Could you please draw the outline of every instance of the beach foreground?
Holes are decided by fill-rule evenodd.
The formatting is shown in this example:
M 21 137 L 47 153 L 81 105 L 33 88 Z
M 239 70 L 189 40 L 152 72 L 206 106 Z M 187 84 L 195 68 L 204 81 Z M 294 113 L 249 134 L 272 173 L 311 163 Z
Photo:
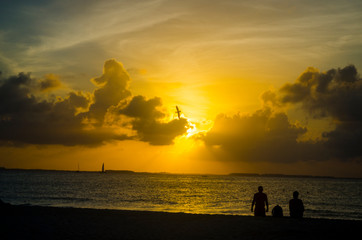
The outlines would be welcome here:
M 340 239 L 359 234 L 362 225 L 362 221 L 354 221 L 319 219 L 292 219 L 288 217 L 278 218 L 269 217 L 261 218 L 249 216 L 205 215 L 193 214 L 113 210 L 82 209 L 30 206 L 18 206 L 8 205 L 1 208 L 1 227 L 2 239 Z

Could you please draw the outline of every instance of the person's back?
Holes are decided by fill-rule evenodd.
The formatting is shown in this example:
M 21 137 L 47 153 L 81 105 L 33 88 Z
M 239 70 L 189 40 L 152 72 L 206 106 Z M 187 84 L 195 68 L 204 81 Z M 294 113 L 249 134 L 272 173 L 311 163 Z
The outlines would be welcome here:
M 259 192 L 255 193 L 254 196 L 251 209 L 253 212 L 253 206 L 255 205 L 254 215 L 257 216 L 265 216 L 265 212 L 269 211 L 268 210 L 268 204 L 267 195 L 261 191 L 263 191 L 263 189 L 261 186 L 258 188 Z M 265 211 L 265 207 L 266 205 L 266 209 Z
M 293 199 L 290 200 L 289 203 L 290 217 L 297 218 L 302 218 L 303 216 L 304 210 L 304 206 L 302 200 L 297 198 L 299 194 L 296 190 L 293 194 Z

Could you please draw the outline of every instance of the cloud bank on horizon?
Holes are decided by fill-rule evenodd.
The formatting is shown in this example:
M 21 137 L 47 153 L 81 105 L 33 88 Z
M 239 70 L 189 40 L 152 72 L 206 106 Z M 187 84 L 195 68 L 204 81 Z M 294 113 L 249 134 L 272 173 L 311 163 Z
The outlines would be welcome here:
M 362 160 L 362 150 L 360 146 L 362 139 L 362 81 L 354 65 L 322 72 L 310 67 L 293 83 L 287 83 L 276 91 L 267 91 L 262 94 L 263 107 L 248 115 L 237 114 L 232 116 L 220 115 L 215 119 L 213 127 L 207 132 L 200 134 L 195 138 L 202 140 L 209 150 L 216 153 L 221 151 L 237 161 L 256 162 L 268 161 L 273 162 L 292 162 L 306 160 Z M 93 92 L 71 91 L 64 97 L 56 97 L 48 93 L 53 90 L 62 86 L 61 82 L 56 76 L 49 74 L 43 79 L 38 80 L 31 78 L 30 74 L 20 73 L 16 76 L 0 77 L 0 143 L 4 146 L 21 146 L 29 144 L 42 145 L 50 145 L 55 144 L 67 146 L 83 145 L 88 146 L 97 146 L 113 141 L 133 140 L 147 142 L 152 145 L 171 145 L 176 137 L 184 135 L 190 126 L 186 118 L 166 120 L 167 112 L 163 111 L 161 98 L 156 97 L 149 99 L 140 95 L 134 97 L 129 89 L 131 78 L 120 62 L 112 59 L 105 62 L 102 76 L 92 79 L 96 87 Z M 301 138 L 308 132 L 308 127 L 290 120 L 285 108 L 298 108 L 311 117 L 317 119 L 330 119 L 336 127 L 332 130 L 323 132 L 319 139 L 305 139 Z

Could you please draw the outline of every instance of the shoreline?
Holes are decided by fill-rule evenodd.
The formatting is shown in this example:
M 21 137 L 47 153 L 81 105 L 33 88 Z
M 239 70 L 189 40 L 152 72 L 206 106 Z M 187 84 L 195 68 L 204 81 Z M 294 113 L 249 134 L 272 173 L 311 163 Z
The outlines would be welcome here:
M 0 224 L 4 239 L 125 239 L 310 239 L 343 238 L 358 234 L 362 225 L 362 221 L 352 220 L 340 220 L 307 218 L 299 219 L 293 219 L 289 217 L 276 218 L 269 216 L 263 217 L 228 215 L 217 215 L 161 212 L 78 208 L 68 208 L 18 205 L 5 204 L 1 206 L 1 216 Z

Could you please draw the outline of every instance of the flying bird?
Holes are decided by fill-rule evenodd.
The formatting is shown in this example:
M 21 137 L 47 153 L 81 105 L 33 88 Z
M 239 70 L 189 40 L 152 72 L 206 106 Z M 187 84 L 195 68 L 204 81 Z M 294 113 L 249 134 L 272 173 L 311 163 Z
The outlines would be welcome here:
M 181 111 L 177 105 L 176 106 L 176 112 L 178 115 L 178 119 L 182 118 L 181 117 Z

